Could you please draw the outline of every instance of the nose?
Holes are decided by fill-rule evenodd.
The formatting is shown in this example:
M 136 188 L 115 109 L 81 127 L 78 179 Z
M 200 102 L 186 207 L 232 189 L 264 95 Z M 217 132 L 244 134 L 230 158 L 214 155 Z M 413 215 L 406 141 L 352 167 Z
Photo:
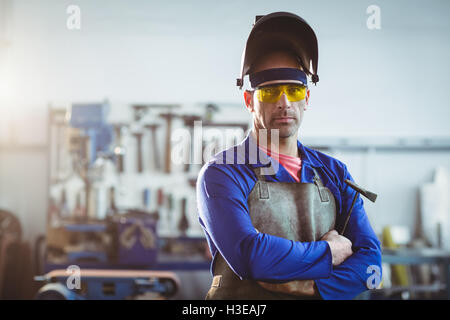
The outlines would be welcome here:
M 287 97 L 284 91 L 279 99 L 276 104 L 277 108 L 281 110 L 282 109 L 287 109 L 291 108 L 290 102 Z

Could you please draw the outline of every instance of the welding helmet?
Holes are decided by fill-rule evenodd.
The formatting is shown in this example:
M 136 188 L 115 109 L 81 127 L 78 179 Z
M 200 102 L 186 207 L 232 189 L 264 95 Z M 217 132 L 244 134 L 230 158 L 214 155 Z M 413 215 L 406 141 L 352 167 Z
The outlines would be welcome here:
M 317 74 L 318 58 L 318 47 L 316 35 L 313 30 L 305 20 L 294 14 L 286 12 L 275 12 L 262 16 L 256 16 L 255 22 L 247 40 L 242 56 L 241 63 L 241 71 L 240 76 L 237 80 L 237 85 L 241 89 L 244 83 L 244 77 L 249 74 L 253 63 L 264 54 L 274 50 L 288 50 L 296 55 L 303 70 L 306 75 L 311 77 L 311 81 L 315 84 L 320 80 Z

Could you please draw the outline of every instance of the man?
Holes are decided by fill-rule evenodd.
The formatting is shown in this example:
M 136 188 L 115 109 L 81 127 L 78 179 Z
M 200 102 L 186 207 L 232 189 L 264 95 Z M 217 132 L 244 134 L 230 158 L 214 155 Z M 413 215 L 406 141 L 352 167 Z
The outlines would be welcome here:
M 242 87 L 244 75 L 249 74 L 252 89 L 244 92 L 245 105 L 253 118 L 253 128 L 245 140 L 239 145 L 218 154 L 202 168 L 197 181 L 197 197 L 200 223 L 204 229 L 213 258 L 211 269 L 214 279 L 206 299 L 352 299 L 367 288 L 369 266 L 377 266 L 381 270 L 380 244 L 371 227 L 363 207 L 363 200 L 358 196 L 344 234 L 340 235 L 336 229 L 342 227 L 355 192 L 344 183 L 345 179 L 353 180 L 344 163 L 329 156 L 306 147 L 297 140 L 298 131 L 308 104 L 310 94 L 307 85 L 307 75 L 317 82 L 317 46 L 314 33 L 304 20 L 293 14 L 280 12 L 267 15 L 257 20 L 250 35 L 243 55 L 241 79 L 237 83 Z

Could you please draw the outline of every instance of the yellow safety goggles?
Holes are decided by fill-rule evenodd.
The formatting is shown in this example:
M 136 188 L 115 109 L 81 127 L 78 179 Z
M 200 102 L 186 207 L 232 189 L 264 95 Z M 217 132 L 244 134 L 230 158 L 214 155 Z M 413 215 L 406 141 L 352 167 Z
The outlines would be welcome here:
M 260 102 L 270 103 L 274 103 L 279 100 L 284 92 L 289 101 L 294 102 L 299 101 L 305 99 L 306 93 L 306 86 L 299 84 L 282 84 L 280 85 L 274 85 L 257 88 L 256 91 L 257 97 Z

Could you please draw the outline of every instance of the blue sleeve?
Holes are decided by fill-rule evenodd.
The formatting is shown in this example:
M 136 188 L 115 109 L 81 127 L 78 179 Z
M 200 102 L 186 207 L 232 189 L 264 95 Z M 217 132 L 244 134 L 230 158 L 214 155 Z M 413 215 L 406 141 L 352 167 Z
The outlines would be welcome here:
M 316 279 L 329 277 L 332 269 L 332 259 L 329 246 L 326 241 L 308 242 L 297 242 L 266 234 L 257 232 L 252 224 L 248 211 L 246 190 L 242 186 L 245 182 L 245 177 L 235 172 L 227 165 L 210 164 L 201 171 L 197 183 L 197 196 L 199 215 L 204 229 L 214 245 L 227 262 L 233 271 L 242 279 L 251 279 L 267 281 L 286 281 L 298 279 Z
M 333 268 L 330 278 L 317 280 L 316 284 L 321 295 L 325 299 L 352 299 L 361 293 L 369 289 L 367 285 L 369 278 L 377 267 L 380 273 L 378 275 L 381 281 L 381 248 L 380 243 L 376 235 L 371 226 L 366 213 L 363 207 L 363 200 L 358 196 L 351 214 L 344 236 L 348 238 L 352 243 L 352 249 L 354 253 L 340 265 Z M 345 165 L 344 166 L 341 191 L 342 197 L 342 213 L 346 216 L 352 203 L 355 192 L 352 188 L 343 183 L 345 179 L 353 180 Z

